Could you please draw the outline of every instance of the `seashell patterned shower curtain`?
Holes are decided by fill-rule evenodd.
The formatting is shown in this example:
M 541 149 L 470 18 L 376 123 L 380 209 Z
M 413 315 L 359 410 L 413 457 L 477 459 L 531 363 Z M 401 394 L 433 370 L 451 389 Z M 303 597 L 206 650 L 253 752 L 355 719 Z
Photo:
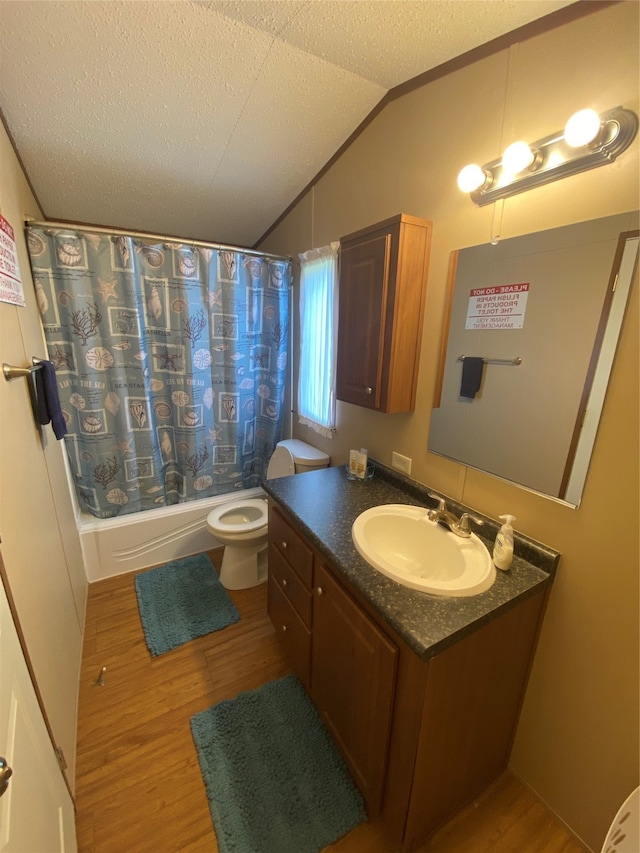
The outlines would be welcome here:
M 288 346 L 290 262 L 228 250 L 201 248 L 175 242 L 149 243 L 130 236 L 27 226 L 27 238 L 34 283 L 50 359 L 55 367 L 61 404 L 68 429 L 65 444 L 81 507 L 101 519 L 258 486 L 272 452 L 281 436 Z

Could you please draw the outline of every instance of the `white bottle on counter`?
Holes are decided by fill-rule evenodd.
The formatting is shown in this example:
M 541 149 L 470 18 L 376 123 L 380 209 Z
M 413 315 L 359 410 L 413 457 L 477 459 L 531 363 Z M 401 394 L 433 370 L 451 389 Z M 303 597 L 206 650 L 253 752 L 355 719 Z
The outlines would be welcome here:
M 505 514 L 498 517 L 505 522 L 497 533 L 493 551 L 493 562 L 496 567 L 501 570 L 506 570 L 510 568 L 513 559 L 514 543 L 512 522 L 516 520 L 515 516 Z

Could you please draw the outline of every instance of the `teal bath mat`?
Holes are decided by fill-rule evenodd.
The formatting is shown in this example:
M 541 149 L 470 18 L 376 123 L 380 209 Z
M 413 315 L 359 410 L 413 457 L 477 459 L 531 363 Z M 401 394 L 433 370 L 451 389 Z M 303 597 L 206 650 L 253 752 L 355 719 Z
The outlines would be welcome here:
M 139 609 L 147 645 L 152 655 L 156 656 L 175 648 L 193 639 L 221 629 L 239 620 L 239 613 L 219 580 L 216 570 L 206 553 L 171 562 L 135 576 L 135 584 Z
M 315 853 L 338 839 L 367 818 L 364 803 L 318 714 L 297 678 L 290 675 L 216 705 L 191 717 L 191 728 L 206 789 L 220 853 Z

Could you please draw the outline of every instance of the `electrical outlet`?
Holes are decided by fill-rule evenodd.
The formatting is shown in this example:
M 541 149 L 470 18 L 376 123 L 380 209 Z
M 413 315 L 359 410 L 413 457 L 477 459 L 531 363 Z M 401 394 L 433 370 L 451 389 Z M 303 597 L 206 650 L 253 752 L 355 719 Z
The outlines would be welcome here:
M 393 450 L 392 455 L 392 467 L 393 467 L 407 475 L 410 475 L 411 471 L 412 459 L 401 454 Z

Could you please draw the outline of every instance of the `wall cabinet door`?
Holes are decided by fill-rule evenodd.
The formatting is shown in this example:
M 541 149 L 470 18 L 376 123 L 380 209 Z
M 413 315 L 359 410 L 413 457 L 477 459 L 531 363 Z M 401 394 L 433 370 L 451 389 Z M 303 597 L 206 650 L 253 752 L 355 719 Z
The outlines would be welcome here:
M 398 650 L 344 590 L 321 563 L 316 562 L 312 643 L 312 697 L 324 721 L 347 761 L 366 802 L 370 817 L 380 811 L 385 778 L 393 705 Z
M 351 245 L 344 245 L 341 252 L 341 263 L 337 398 L 378 410 L 381 404 L 382 386 L 382 362 L 387 314 L 386 307 L 389 279 L 389 264 L 391 235 L 381 234 L 370 239 L 366 239 Z
M 401 412 L 414 410 L 424 310 L 431 230 L 431 222 L 403 214 L 341 238 L 337 386 L 337 399 L 385 412 Z

